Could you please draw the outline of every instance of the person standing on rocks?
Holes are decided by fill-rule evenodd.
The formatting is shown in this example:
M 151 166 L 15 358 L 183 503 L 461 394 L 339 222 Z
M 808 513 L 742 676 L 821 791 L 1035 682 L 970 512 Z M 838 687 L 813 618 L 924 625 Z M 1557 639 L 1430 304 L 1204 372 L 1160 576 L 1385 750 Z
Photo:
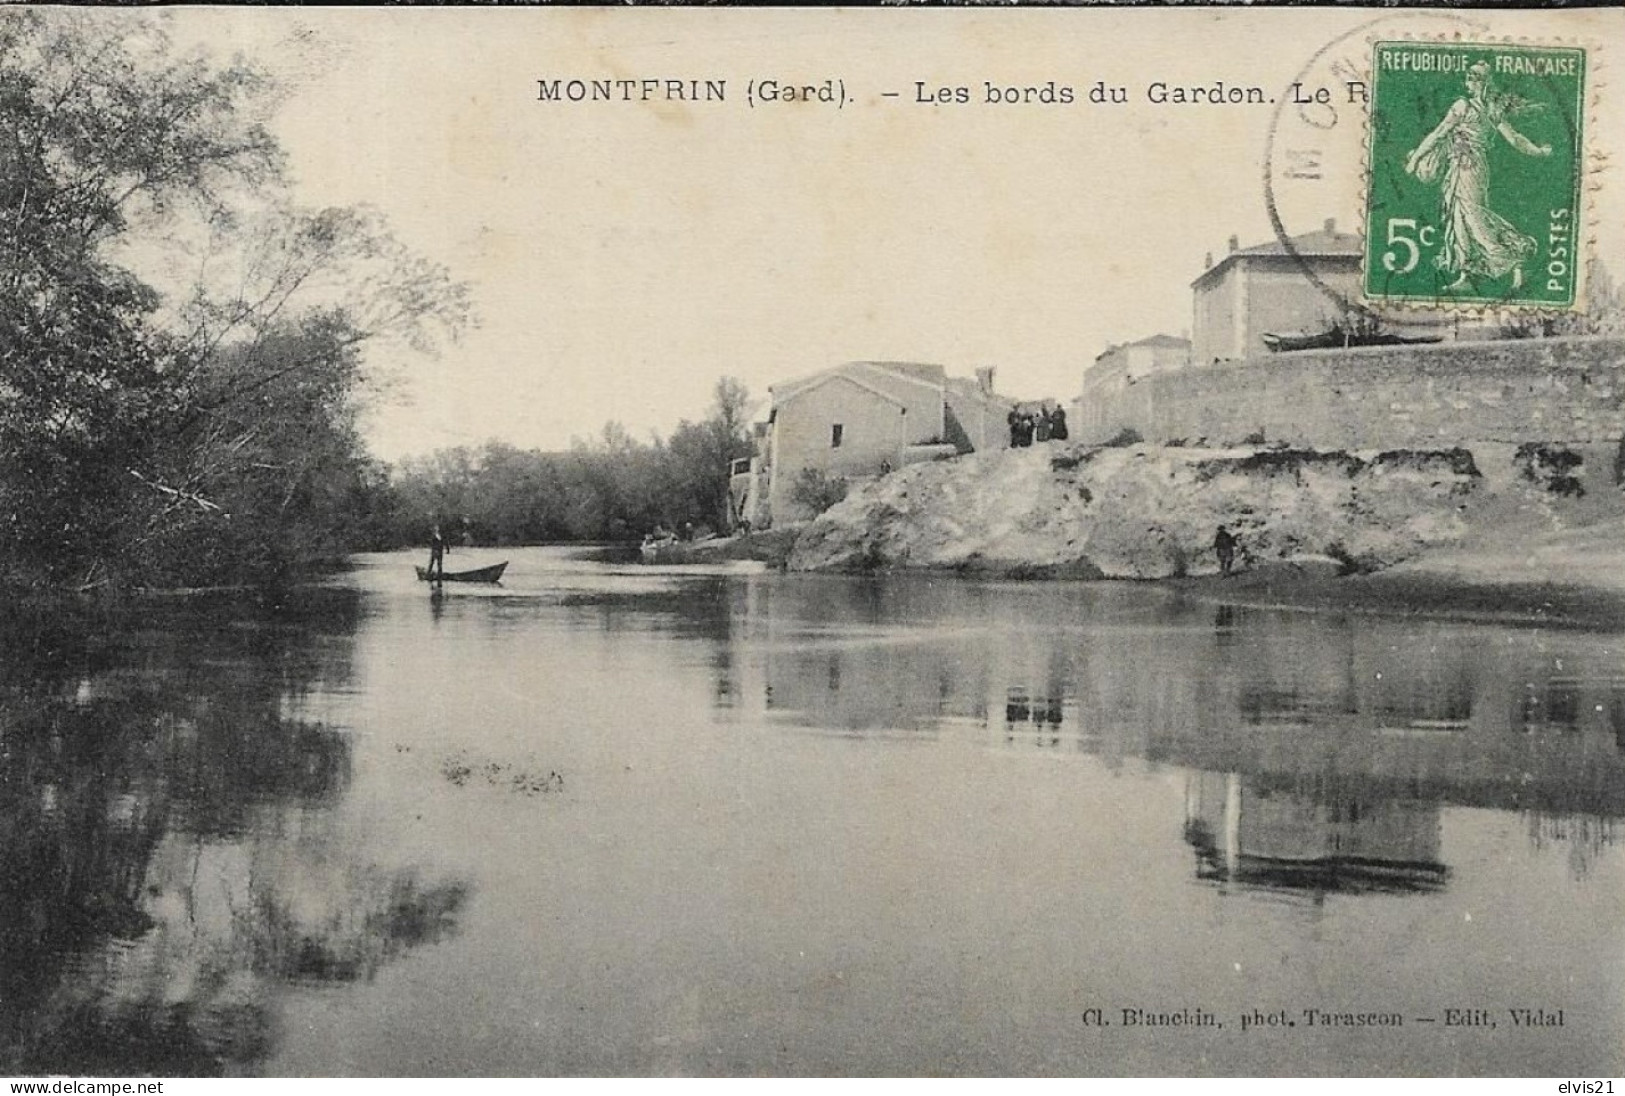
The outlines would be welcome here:
M 1214 540 L 1214 549 L 1218 558 L 1221 576 L 1229 576 L 1232 571 L 1237 541 L 1235 537 L 1224 525 L 1219 525 Z

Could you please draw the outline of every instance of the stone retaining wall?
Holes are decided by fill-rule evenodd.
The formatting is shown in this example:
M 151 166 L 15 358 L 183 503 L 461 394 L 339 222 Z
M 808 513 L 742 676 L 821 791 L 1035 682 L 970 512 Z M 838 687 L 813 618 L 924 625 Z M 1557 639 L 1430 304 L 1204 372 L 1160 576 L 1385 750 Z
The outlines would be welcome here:
M 1080 400 L 1076 437 L 1099 444 L 1130 428 L 1149 442 L 1218 446 L 1258 441 L 1325 448 L 1435 448 L 1479 442 L 1518 444 L 1533 441 L 1572 445 L 1619 444 L 1625 437 L 1625 338 L 1572 337 L 1294 352 L 1151 375 L 1110 394 Z

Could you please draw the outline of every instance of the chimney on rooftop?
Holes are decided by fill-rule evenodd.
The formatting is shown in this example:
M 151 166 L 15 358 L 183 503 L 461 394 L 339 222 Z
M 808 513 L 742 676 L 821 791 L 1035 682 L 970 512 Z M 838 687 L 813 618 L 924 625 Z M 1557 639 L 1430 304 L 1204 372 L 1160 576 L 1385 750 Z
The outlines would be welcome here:
M 1228 248 L 1229 252 L 1236 252 L 1239 248 L 1239 239 L 1237 235 L 1231 235 L 1228 240 Z
M 1212 267 L 1213 263 L 1213 258 L 1211 250 L 1204 255 L 1204 269 L 1208 269 Z
M 994 385 L 995 366 L 979 367 L 975 371 L 976 382 L 981 392 L 985 394 L 992 394 Z
M 1336 219 L 1330 217 L 1325 219 L 1324 224 L 1324 231 L 1327 236 L 1336 235 Z

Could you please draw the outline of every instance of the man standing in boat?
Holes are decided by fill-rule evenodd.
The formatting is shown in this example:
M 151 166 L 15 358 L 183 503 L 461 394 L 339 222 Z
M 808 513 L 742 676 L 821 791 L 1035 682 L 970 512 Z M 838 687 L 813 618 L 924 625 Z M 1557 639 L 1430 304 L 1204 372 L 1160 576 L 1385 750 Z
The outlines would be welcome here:
M 447 550 L 447 544 L 440 527 L 437 523 L 433 525 L 430 541 L 430 555 L 427 573 L 429 580 L 436 583 L 441 582 L 444 571 L 444 556 Z

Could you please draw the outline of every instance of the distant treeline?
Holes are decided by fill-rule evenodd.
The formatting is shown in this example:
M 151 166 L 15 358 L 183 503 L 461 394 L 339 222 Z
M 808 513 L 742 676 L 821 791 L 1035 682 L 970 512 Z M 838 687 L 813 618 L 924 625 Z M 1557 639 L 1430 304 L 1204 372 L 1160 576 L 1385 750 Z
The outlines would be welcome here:
M 683 421 L 668 439 L 635 440 L 617 423 L 608 423 L 596 440 L 578 440 L 568 452 L 526 451 L 497 441 L 476 449 L 457 448 L 401 463 L 389 477 L 387 490 L 367 512 L 375 522 L 373 548 L 424 544 L 431 527 L 438 522 L 454 546 L 465 531 L 481 544 L 633 540 L 660 524 L 678 531 L 684 526 L 721 531 L 727 524 L 727 474 L 730 461 L 750 454 L 746 389 L 731 377 L 717 381 L 712 409 L 702 422 Z

